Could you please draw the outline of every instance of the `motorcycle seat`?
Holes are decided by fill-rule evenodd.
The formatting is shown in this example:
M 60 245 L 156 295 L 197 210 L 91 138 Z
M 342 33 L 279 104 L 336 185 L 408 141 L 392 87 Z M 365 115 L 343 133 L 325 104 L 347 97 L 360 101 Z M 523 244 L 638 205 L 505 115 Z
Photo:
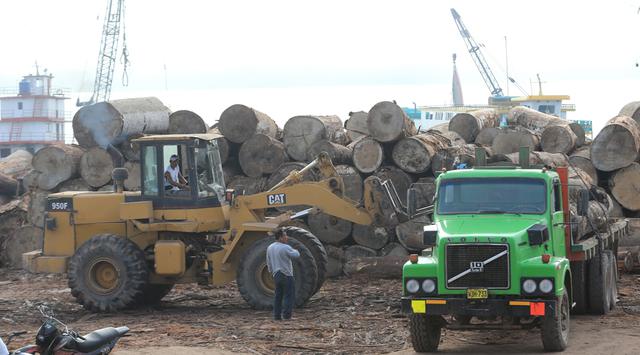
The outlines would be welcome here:
M 83 336 L 84 340 L 78 338 L 75 342 L 74 349 L 84 353 L 93 351 L 111 343 L 122 336 L 130 330 L 127 326 L 115 328 L 113 327 L 109 327 L 97 330 Z

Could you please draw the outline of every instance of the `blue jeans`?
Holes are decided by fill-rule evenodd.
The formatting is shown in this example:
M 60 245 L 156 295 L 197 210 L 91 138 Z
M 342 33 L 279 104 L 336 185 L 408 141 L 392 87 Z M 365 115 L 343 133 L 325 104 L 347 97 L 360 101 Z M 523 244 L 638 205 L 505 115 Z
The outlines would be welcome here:
M 274 275 L 275 287 L 275 292 L 273 312 L 274 319 L 278 320 L 283 319 L 290 319 L 292 314 L 293 306 L 295 302 L 295 291 L 294 276 L 288 276 L 279 271 Z M 283 305 L 283 297 L 284 299 L 284 308 Z

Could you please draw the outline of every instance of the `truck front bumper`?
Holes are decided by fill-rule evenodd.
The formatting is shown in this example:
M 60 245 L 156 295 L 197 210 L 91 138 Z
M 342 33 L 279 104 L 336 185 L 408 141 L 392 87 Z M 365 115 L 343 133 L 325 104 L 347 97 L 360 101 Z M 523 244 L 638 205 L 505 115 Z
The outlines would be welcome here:
M 497 299 L 471 300 L 464 298 L 424 298 L 402 297 L 402 311 L 409 314 L 446 315 L 489 316 L 502 316 L 523 317 L 552 315 L 556 314 L 557 306 L 557 301 L 548 299 L 527 299 L 515 298 L 509 299 L 503 298 Z

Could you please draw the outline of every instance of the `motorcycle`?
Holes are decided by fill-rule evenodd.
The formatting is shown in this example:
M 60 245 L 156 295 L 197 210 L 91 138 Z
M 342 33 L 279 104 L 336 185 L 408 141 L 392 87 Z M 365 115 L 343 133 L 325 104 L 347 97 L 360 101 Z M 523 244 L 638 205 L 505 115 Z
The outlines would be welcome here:
M 116 328 L 112 327 L 103 328 L 82 336 L 73 330 L 69 329 L 66 324 L 55 318 L 50 310 L 45 307 L 41 306 L 38 308 L 44 319 L 43 323 L 37 332 L 35 344 L 25 346 L 10 352 L 10 355 L 27 355 L 31 354 L 50 355 L 105 355 L 111 352 L 119 339 L 125 335 L 130 329 L 125 326 Z M 7 339 L 7 346 L 13 338 L 26 333 L 22 331 L 11 334 Z

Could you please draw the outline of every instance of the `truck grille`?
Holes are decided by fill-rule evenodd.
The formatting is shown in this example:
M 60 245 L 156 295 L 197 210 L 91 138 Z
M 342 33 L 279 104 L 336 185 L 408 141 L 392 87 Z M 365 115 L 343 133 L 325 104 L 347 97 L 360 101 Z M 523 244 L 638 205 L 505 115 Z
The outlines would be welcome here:
M 505 289 L 509 288 L 509 252 L 507 244 L 450 244 L 446 246 L 446 264 L 447 288 L 454 289 L 475 288 L 473 287 L 484 288 Z

